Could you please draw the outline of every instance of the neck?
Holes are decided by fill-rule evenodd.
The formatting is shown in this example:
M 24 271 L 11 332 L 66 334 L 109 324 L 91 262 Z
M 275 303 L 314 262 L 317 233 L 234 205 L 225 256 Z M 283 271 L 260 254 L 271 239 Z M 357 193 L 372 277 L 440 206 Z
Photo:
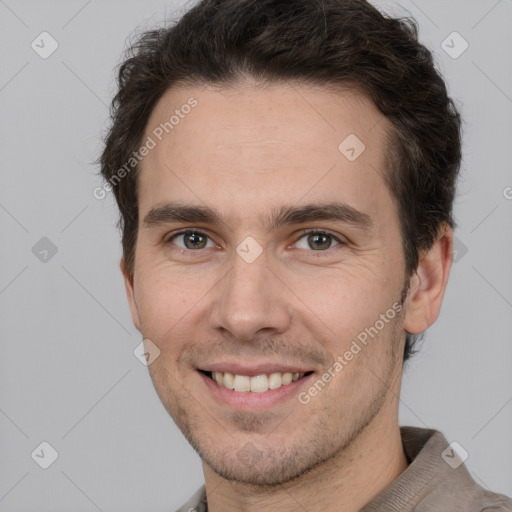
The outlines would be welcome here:
M 326 461 L 314 467 L 310 471 L 291 481 L 279 486 L 265 488 L 228 481 L 219 476 L 205 464 L 203 465 L 209 512 L 272 512 L 277 511 L 282 512 L 295 511 L 299 508 L 312 512 L 319 511 L 328 512 L 332 511 L 357 512 L 362 508 L 406 469 L 408 464 L 403 450 L 398 422 L 397 404 L 394 400 L 390 407 L 397 412 L 393 415 L 394 421 L 378 422 L 379 414 L 361 432 L 346 449 Z M 380 411 L 390 417 L 389 409 Z

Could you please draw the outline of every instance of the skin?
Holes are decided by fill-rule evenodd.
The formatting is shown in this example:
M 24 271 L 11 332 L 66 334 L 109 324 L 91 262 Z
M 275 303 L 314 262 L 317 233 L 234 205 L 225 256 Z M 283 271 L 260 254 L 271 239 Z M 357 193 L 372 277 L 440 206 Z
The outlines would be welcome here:
M 209 511 L 292 511 L 300 505 L 307 511 L 333 510 L 358 511 L 408 467 L 399 433 L 398 410 L 405 332 L 421 333 L 437 319 L 451 266 L 452 230 L 443 225 L 432 249 L 422 254 L 402 310 L 307 404 L 300 403 L 296 395 L 262 411 L 240 411 L 219 402 L 208 389 L 197 370 L 212 361 L 301 363 L 316 374 L 300 391 L 306 391 L 350 346 L 359 333 L 370 327 L 399 300 L 407 282 L 397 208 L 383 179 L 388 121 L 362 93 L 346 88 L 337 92 L 293 83 L 265 86 L 247 80 L 221 89 L 201 86 L 170 89 L 157 104 L 148 123 L 145 137 L 192 96 L 199 103 L 143 160 L 138 184 L 139 226 L 133 277 L 121 262 L 134 326 L 160 349 L 160 355 L 148 368 L 163 405 L 202 458 Z M 273 207 L 342 201 L 371 218 L 372 228 L 362 228 L 343 221 L 319 220 L 269 229 L 266 222 Z M 147 227 L 142 222 L 150 209 L 170 201 L 214 207 L 225 220 L 216 224 L 173 222 Z M 364 142 L 366 149 L 355 161 L 349 161 L 337 148 L 351 132 Z M 249 264 L 235 250 L 248 235 L 257 241 L 263 253 Z M 311 227 L 336 237 L 321 250 L 300 231 Z M 170 237 L 182 228 L 194 228 L 210 238 L 196 250 L 188 236 Z

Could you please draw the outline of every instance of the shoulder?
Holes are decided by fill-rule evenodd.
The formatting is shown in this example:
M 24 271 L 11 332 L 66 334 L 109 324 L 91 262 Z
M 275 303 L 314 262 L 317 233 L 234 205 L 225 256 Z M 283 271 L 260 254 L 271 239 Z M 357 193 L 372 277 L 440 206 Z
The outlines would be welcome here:
M 478 492 L 474 498 L 470 512 L 512 512 L 512 498 L 505 495 L 485 490 L 478 485 L 480 492 Z
M 512 512 L 512 498 L 489 490 L 481 486 L 471 475 L 464 463 L 465 458 L 459 455 L 454 444 L 448 442 L 444 435 L 439 431 L 431 429 L 423 429 L 415 427 L 402 427 L 401 431 L 405 454 L 413 461 L 398 479 L 394 490 L 396 495 L 405 495 L 408 499 L 409 510 L 417 512 L 425 512 L 435 510 L 439 512 Z
M 207 512 L 206 499 L 206 494 L 205 487 L 203 484 L 186 503 L 179 508 L 176 512 Z

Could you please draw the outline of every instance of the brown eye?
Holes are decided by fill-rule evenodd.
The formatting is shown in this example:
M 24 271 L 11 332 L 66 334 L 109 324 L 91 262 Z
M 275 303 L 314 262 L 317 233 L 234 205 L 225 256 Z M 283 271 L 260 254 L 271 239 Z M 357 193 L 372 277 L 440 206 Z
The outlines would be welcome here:
M 304 234 L 298 240 L 295 245 L 300 249 L 310 250 L 311 249 L 318 252 L 327 250 L 341 243 L 337 238 L 330 234 L 325 232 L 317 231 L 312 231 Z M 301 242 L 304 238 L 305 242 Z
M 196 231 L 187 231 L 185 232 L 178 233 L 169 238 L 168 242 L 172 242 L 179 247 L 183 249 L 193 250 L 202 249 L 206 248 L 209 238 L 206 234 Z M 181 246 L 177 241 L 181 240 Z M 212 244 L 210 247 L 214 245 Z

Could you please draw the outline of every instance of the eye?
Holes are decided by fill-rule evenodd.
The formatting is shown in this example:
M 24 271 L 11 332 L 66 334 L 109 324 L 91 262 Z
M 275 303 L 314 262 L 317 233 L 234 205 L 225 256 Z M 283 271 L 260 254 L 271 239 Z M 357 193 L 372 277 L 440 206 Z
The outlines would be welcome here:
M 210 239 L 210 246 L 207 245 L 209 238 L 209 236 L 199 231 L 193 230 L 187 230 L 180 232 L 176 233 L 167 239 L 166 243 L 172 242 L 180 248 L 180 249 L 195 250 L 214 247 L 215 245 Z M 175 241 L 182 239 L 182 245 L 181 245 Z
M 309 250 L 313 249 L 316 252 L 324 252 L 338 245 L 343 245 L 344 242 L 337 237 L 325 231 L 313 230 L 304 231 L 295 244 L 298 249 L 305 250 Z M 207 234 L 197 230 L 190 230 L 190 229 L 173 234 L 164 243 L 172 243 L 182 250 L 197 250 L 215 247 L 214 243 Z
M 325 251 L 337 245 L 344 244 L 340 239 L 329 233 L 322 231 L 308 230 L 310 231 L 303 232 L 303 234 L 295 244 L 297 248 L 305 250 L 313 249 L 317 252 Z M 304 242 L 300 241 L 304 238 Z

